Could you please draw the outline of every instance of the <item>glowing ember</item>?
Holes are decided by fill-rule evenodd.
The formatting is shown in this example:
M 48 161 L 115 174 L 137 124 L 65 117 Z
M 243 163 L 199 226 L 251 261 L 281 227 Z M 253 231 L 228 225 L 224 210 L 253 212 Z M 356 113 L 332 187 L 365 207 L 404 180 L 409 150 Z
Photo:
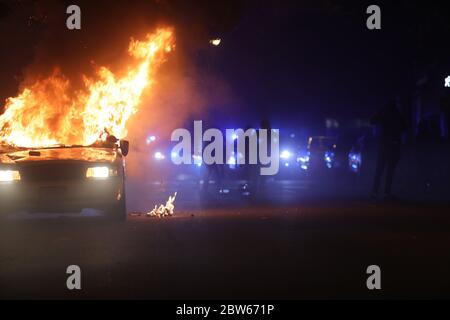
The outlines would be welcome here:
M 169 196 L 169 198 L 167 201 L 165 206 L 161 204 L 158 208 L 155 204 L 155 208 L 151 211 L 145 214 L 148 216 L 161 218 L 162 217 L 168 216 L 172 216 L 174 213 L 174 202 L 176 198 L 177 194 L 177 192 L 175 192 L 173 196 Z
M 162 63 L 166 54 L 173 49 L 173 33 L 171 29 L 159 29 L 156 33 L 147 35 L 144 41 L 131 40 L 128 51 L 131 56 L 135 58 L 135 62 L 127 66 L 125 74 L 117 75 L 105 67 L 101 67 L 96 71 L 97 79 L 89 79 L 83 76 L 85 89 L 72 93 L 69 80 L 56 71 L 49 78 L 37 81 L 33 84 L 22 89 L 18 97 L 11 97 L 6 100 L 5 111 L 0 117 L 0 143 L 26 147 L 42 147 L 56 144 L 73 145 L 89 145 L 101 139 L 105 139 L 105 131 L 119 138 L 123 138 L 127 135 L 126 124 L 131 115 L 137 112 L 142 93 L 152 83 L 156 67 Z

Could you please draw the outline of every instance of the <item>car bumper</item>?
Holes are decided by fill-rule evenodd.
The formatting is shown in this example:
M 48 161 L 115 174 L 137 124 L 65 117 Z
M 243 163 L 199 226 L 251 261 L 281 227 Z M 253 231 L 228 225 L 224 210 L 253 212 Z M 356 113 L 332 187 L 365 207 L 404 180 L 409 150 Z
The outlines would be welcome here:
M 84 209 L 82 208 L 95 208 L 102 209 L 121 199 L 124 193 L 123 187 L 123 183 L 120 177 L 115 177 L 102 180 L 90 180 L 75 182 L 71 181 L 67 182 L 62 181 L 50 183 L 34 183 L 28 182 L 0 183 L 0 207 L 1 211 L 13 211 L 24 210 L 28 211 L 65 212 Z

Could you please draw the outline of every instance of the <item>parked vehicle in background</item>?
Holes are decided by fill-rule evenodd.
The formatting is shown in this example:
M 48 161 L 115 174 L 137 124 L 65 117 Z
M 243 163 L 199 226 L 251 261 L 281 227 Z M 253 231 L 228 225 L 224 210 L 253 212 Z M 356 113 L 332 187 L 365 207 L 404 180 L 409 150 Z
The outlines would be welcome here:
M 309 137 L 307 146 L 306 151 L 300 152 L 297 161 L 303 171 L 310 172 L 314 172 L 335 168 L 338 164 L 336 156 L 337 143 L 337 139 L 335 137 L 319 136 L 313 136 Z
M 348 154 L 348 162 L 347 167 L 350 172 L 362 178 L 370 180 L 372 177 L 375 168 L 376 154 L 376 142 L 372 132 L 367 132 L 358 138 L 351 149 Z

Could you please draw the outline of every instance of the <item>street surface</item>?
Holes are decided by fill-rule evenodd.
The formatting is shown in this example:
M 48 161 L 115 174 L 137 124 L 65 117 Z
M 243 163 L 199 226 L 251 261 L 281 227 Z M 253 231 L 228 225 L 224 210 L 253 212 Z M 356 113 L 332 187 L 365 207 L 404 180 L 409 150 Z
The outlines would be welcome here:
M 450 241 L 450 211 L 444 205 L 426 205 L 404 200 L 394 203 L 374 202 L 367 199 L 365 192 L 353 193 L 344 188 L 322 187 L 313 181 L 268 181 L 264 190 L 265 196 L 254 199 L 240 195 L 240 182 L 229 183 L 229 193 L 221 195 L 215 192 L 214 185 L 205 193 L 200 192 L 196 181 L 187 180 L 164 183 L 152 182 L 128 186 L 129 217 L 126 223 L 110 222 L 102 218 L 101 212 L 86 210 L 80 214 L 35 214 L 21 213 L 7 215 L 0 227 L 0 298 L 55 298 L 72 299 L 135 298 L 156 299 L 177 298 L 232 299 L 359 298 L 450 298 L 450 254 L 448 248 Z M 179 192 L 174 216 L 160 219 L 147 217 L 142 213 L 164 200 L 175 190 Z M 79 265 L 82 272 L 82 291 L 69 291 L 66 287 L 66 268 L 70 265 Z M 381 266 L 382 291 L 369 291 L 366 287 L 366 268 L 373 264 Z

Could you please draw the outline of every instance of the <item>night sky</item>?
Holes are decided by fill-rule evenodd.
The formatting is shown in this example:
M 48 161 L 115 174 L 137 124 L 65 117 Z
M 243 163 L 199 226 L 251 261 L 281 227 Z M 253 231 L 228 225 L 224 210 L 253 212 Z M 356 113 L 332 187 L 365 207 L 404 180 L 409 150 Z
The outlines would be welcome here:
M 88 72 L 92 59 L 99 63 L 112 64 L 123 48 L 118 44 L 126 44 L 130 35 L 139 36 L 142 30 L 162 24 L 174 25 L 177 35 L 177 49 L 182 51 L 185 58 L 197 77 L 207 74 L 221 80 L 228 88 L 233 98 L 226 102 L 210 101 L 210 113 L 224 121 L 255 124 L 263 117 L 271 118 L 275 126 L 322 124 L 325 117 L 348 120 L 367 117 L 394 96 L 408 91 L 415 82 L 422 67 L 448 53 L 445 42 L 449 35 L 448 10 L 439 2 L 414 1 L 378 2 L 382 10 L 382 30 L 369 31 L 366 27 L 368 1 L 223 1 L 147 1 L 2 1 L 0 7 L 0 33 L 3 45 L 0 54 L 0 97 L 2 101 L 7 97 L 15 94 L 26 75 L 39 75 L 50 71 L 57 65 L 66 74 L 73 76 Z M 77 3 L 82 9 L 82 30 L 76 32 L 65 30 L 65 6 Z M 208 40 L 216 36 L 222 38 L 222 43 L 217 49 L 208 45 Z

